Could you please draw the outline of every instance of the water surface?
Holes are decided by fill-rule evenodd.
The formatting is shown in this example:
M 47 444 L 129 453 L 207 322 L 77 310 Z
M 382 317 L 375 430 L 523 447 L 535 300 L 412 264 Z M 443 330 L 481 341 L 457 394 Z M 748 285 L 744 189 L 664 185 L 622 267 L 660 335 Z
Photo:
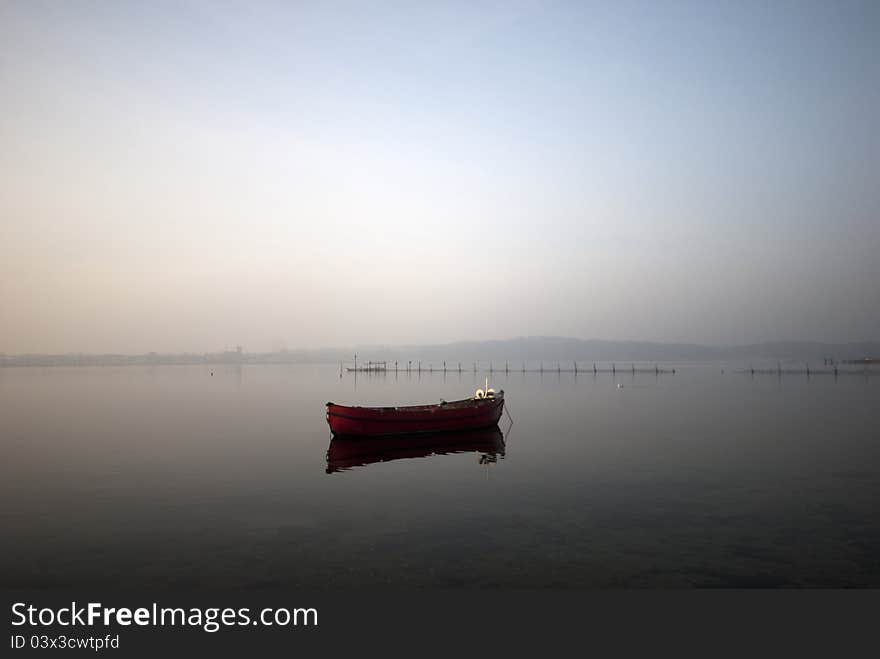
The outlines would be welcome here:
M 503 447 L 419 448 L 417 458 L 390 454 L 384 460 L 328 472 L 329 433 L 324 416 L 324 402 L 390 404 L 429 402 L 470 396 L 485 376 L 481 373 L 403 373 L 340 378 L 337 365 L 0 368 L 0 526 L 0 583 L 5 586 L 45 587 L 114 584 L 145 586 L 469 587 L 880 586 L 880 485 L 879 380 L 863 376 L 722 374 L 719 365 L 679 366 L 675 375 L 494 373 L 492 385 L 504 389 L 513 424 L 502 418 Z

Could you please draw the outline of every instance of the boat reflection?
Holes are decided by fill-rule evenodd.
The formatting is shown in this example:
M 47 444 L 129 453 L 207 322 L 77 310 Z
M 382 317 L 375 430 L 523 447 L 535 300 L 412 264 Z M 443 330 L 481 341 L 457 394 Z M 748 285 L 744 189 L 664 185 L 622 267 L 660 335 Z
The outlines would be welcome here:
M 425 435 L 403 435 L 385 438 L 363 438 L 353 439 L 337 437 L 332 438 L 326 455 L 327 461 L 326 473 L 332 473 L 375 463 L 401 459 L 429 457 L 429 456 L 471 452 L 480 453 L 479 464 L 494 463 L 505 454 L 504 436 L 496 425 L 494 428 Z

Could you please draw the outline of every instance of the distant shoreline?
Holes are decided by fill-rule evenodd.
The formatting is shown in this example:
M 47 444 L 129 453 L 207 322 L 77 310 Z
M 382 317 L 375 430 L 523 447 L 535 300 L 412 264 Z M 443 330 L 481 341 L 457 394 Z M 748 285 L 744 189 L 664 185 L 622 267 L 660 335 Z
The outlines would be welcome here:
M 877 363 L 880 356 L 880 342 L 833 343 L 780 341 L 734 346 L 721 346 L 625 341 L 588 340 L 562 337 L 527 337 L 505 340 L 460 342 L 444 344 L 398 346 L 363 346 L 309 350 L 288 350 L 250 353 L 243 350 L 197 353 L 89 354 L 85 353 L 0 355 L 0 367 L 47 366 L 195 365 L 252 364 L 352 364 L 356 353 L 360 363 L 384 360 L 391 366 L 396 361 L 401 369 L 416 367 L 419 360 L 424 368 L 457 370 L 459 365 L 471 367 L 474 362 L 503 370 L 507 364 L 514 371 L 524 362 L 557 364 L 604 362 L 672 362 L 772 360 L 857 365 Z

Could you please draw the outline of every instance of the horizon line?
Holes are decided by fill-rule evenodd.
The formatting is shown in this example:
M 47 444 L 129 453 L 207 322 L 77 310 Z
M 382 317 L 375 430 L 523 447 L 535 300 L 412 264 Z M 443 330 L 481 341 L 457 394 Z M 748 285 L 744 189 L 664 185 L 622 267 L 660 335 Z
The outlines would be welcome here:
M 508 343 L 527 340 L 561 340 L 585 343 L 599 343 L 629 345 L 644 345 L 709 349 L 732 349 L 785 344 L 807 346 L 848 346 L 860 344 L 880 344 L 880 339 L 864 339 L 840 341 L 833 341 L 809 339 L 770 339 L 746 343 L 705 343 L 685 341 L 662 341 L 646 339 L 621 339 L 587 338 L 559 335 L 527 335 L 498 339 L 461 339 L 444 342 L 412 343 L 369 343 L 312 347 L 301 347 L 248 351 L 241 346 L 220 349 L 164 351 L 153 350 L 141 351 L 80 351 L 49 352 L 39 351 L 8 353 L 0 350 L 0 356 L 5 358 L 28 357 L 65 357 L 76 356 L 89 357 L 112 356 L 173 356 L 235 354 L 239 352 L 243 355 L 266 355 L 290 353 L 315 353 L 319 352 L 370 349 L 419 349 L 468 344 L 495 343 Z

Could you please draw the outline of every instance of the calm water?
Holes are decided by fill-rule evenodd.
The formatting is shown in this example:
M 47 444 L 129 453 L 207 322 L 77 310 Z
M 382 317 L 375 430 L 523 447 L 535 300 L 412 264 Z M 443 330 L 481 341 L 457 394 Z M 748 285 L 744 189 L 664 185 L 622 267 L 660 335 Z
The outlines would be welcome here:
M 514 425 L 503 417 L 504 446 L 464 443 L 462 452 L 401 458 L 328 473 L 329 434 L 323 408 L 325 401 L 386 404 L 469 397 L 484 376 L 432 373 L 339 378 L 338 366 L 286 366 L 0 369 L 0 582 L 6 586 L 148 585 L 245 587 L 280 585 L 327 588 L 374 585 L 500 587 L 880 586 L 880 379 L 860 376 L 747 376 L 711 366 L 680 367 L 676 375 L 495 374 L 492 385 L 505 390 Z

